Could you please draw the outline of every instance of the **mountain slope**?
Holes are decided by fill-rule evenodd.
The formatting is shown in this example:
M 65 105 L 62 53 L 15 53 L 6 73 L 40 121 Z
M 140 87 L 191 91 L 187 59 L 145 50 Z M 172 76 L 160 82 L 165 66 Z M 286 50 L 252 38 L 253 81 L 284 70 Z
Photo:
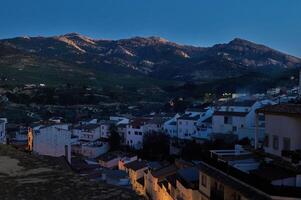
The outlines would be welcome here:
M 146 38 L 140 37 L 118 40 L 97 40 L 75 33 L 51 37 L 20 37 L 9 39 L 0 40 L 0 57 L 1 75 L 5 76 L 9 70 L 25 71 L 32 68 L 28 73 L 39 71 L 43 72 L 43 79 L 47 81 L 47 73 L 51 71 L 53 77 L 63 75 L 59 73 L 69 74 L 70 80 L 66 80 L 59 78 L 56 80 L 58 83 L 72 80 L 76 77 L 87 83 L 98 81 L 101 77 L 107 77 L 114 76 L 115 79 L 127 77 L 142 77 L 172 81 L 189 81 L 202 82 L 210 80 L 240 77 L 254 72 L 271 73 L 277 73 L 287 69 L 293 69 L 301 66 L 301 59 L 277 51 L 263 45 L 259 45 L 246 40 L 237 38 L 226 44 L 220 44 L 205 48 L 177 44 L 158 37 L 150 37 Z M 27 82 L 30 82 L 31 78 L 25 77 Z M 10 71 L 10 79 L 14 74 Z M 39 73 L 31 77 L 38 76 Z

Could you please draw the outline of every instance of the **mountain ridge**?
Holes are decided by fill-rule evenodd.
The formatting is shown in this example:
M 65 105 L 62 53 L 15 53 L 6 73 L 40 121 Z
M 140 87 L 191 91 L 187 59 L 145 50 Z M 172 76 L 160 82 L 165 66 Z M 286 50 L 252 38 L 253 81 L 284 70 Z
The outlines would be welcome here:
M 183 45 L 172 42 L 163 38 L 154 36 L 148 37 L 134 37 L 126 39 L 113 40 L 101 39 L 94 39 L 78 33 L 68 33 L 66 34 L 46 37 L 40 36 L 32 37 L 26 36 L 0 40 L 0 66 L 11 67 L 21 69 L 17 66 L 22 66 L 24 71 L 30 66 L 38 66 L 53 64 L 57 63 L 56 70 L 60 70 L 60 65 L 63 71 L 67 68 L 70 72 L 79 70 L 85 73 L 92 73 L 117 74 L 129 76 L 144 76 L 156 79 L 165 80 L 191 82 L 189 81 L 201 82 L 211 80 L 239 77 L 253 72 L 272 73 L 288 69 L 293 69 L 301 67 L 301 59 L 273 49 L 267 46 L 239 38 L 235 38 L 227 43 L 214 45 L 210 47 L 200 47 L 189 45 Z

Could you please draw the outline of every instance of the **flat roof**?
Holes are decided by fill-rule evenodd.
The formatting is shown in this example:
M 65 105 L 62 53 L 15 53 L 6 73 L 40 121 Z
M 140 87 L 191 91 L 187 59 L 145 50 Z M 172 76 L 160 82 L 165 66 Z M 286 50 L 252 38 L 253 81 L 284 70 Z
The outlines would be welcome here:
M 173 174 L 176 173 L 177 169 L 178 168 L 174 165 L 171 165 L 164 167 L 160 169 L 151 171 L 151 173 L 154 177 L 159 178 L 163 178 L 165 177 Z
M 136 160 L 131 162 L 130 162 L 124 165 L 125 168 L 128 168 L 133 170 L 136 171 L 147 167 L 148 165 L 147 161 L 144 161 Z
M 225 111 L 215 111 L 213 114 L 213 115 L 218 116 L 233 116 L 244 117 L 250 112 L 241 112 Z
M 296 177 L 297 173 L 291 170 L 285 169 L 281 167 L 277 167 L 276 165 L 264 164 L 265 165 L 261 165 L 258 169 L 250 171 L 251 174 L 259 177 L 264 179 L 268 179 L 270 181 L 281 179 L 285 178 Z
M 229 101 L 222 104 L 221 106 L 230 106 L 245 107 L 250 107 L 257 101 L 255 100 L 246 100 L 244 101 Z
M 297 117 L 301 117 L 301 104 L 279 104 L 275 105 L 267 106 L 263 108 L 261 108 L 256 110 L 256 113 L 272 114 L 277 115 L 284 115 Z

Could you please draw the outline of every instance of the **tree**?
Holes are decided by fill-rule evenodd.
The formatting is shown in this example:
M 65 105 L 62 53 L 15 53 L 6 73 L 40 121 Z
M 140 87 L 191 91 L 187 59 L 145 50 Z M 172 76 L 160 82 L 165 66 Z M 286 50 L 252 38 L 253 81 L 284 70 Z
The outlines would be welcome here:
M 110 132 L 109 141 L 110 149 L 113 150 L 119 150 L 120 148 L 121 138 L 117 130 L 117 127 L 115 125 L 111 125 L 110 128 Z
M 146 159 L 155 160 L 166 159 L 169 155 L 169 138 L 166 134 L 162 133 L 157 133 L 153 132 L 155 133 L 149 133 L 144 135 L 143 143 L 142 156 Z

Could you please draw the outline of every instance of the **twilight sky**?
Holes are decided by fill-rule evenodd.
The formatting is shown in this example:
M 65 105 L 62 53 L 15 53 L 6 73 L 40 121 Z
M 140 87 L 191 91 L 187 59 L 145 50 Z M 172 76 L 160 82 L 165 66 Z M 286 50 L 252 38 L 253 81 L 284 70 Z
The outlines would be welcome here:
M 225 43 L 236 37 L 247 39 L 259 43 L 265 44 L 273 48 L 301 57 L 301 0 L 0 0 L 0 38 L 4 38 L 27 35 L 34 36 L 41 35 L 46 36 L 76 32 L 95 38 L 112 39 L 127 38 L 135 36 L 159 36 L 181 44 L 190 44 L 198 46 L 210 46 L 217 43 Z

